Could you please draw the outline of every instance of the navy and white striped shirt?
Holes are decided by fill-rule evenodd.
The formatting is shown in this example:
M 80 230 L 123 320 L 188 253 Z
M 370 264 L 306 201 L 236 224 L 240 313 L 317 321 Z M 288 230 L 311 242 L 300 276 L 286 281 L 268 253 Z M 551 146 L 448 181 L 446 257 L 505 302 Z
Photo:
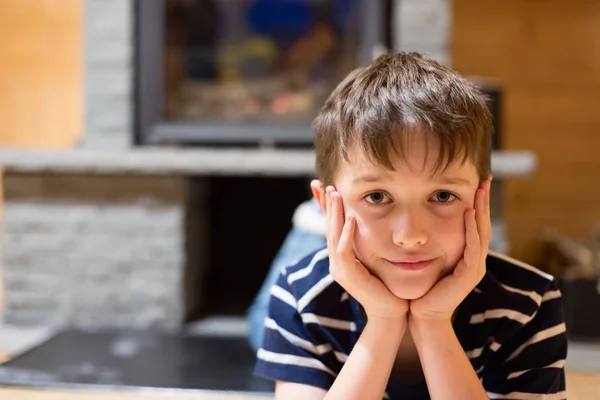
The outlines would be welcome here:
M 551 276 L 531 266 L 491 251 L 487 258 L 487 274 L 457 309 L 454 324 L 455 333 L 491 399 L 542 399 L 566 399 L 564 365 L 567 352 L 567 340 L 560 292 Z M 329 390 L 366 325 L 359 303 L 333 280 L 329 272 L 329 259 L 325 248 L 285 269 L 272 289 L 263 345 L 257 354 L 256 374 L 269 379 L 307 384 Z M 386 392 L 390 399 L 430 399 L 425 382 L 409 385 L 396 384 L 390 380 Z

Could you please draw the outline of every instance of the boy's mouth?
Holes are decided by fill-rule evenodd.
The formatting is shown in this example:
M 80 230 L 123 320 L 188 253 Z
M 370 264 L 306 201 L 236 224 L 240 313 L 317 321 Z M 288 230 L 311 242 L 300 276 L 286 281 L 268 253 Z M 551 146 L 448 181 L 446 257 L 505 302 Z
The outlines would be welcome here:
M 386 260 L 395 267 L 399 268 L 403 270 L 414 271 L 422 270 L 429 266 L 436 258 L 418 257 L 408 257 L 399 259 L 391 260 Z

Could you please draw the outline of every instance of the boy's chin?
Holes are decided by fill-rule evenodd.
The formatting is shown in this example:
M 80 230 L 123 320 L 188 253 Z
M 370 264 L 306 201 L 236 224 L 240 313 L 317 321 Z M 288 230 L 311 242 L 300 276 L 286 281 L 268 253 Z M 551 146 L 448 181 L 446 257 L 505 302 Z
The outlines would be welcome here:
M 426 285 L 413 285 L 407 286 L 397 284 L 392 287 L 388 286 L 388 289 L 397 297 L 406 300 L 415 300 L 420 298 L 424 296 L 431 290 L 432 286 Z

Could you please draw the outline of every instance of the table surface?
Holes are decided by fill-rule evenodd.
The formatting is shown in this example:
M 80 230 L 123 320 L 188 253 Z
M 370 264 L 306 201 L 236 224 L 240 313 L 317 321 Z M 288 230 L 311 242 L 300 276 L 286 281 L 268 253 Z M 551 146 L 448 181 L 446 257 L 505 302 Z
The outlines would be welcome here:
M 0 388 L 0 398 L 4 399 L 19 400 L 163 400 L 167 398 L 180 398 L 194 400 L 267 400 L 273 398 L 262 396 L 217 394 L 170 396 L 160 395 L 105 392 L 82 392 L 51 390 L 41 390 L 14 388 Z M 569 400 L 588 400 L 600 398 L 600 374 L 587 374 L 567 373 L 567 391 Z

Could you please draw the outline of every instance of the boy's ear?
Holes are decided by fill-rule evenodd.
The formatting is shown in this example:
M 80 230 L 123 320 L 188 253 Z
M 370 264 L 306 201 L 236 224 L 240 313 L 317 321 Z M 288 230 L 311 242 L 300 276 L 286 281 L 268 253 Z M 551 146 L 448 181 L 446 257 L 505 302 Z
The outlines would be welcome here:
M 326 211 L 326 203 L 325 188 L 321 181 L 316 179 L 311 181 L 310 186 L 314 197 L 319 204 L 324 214 Z

